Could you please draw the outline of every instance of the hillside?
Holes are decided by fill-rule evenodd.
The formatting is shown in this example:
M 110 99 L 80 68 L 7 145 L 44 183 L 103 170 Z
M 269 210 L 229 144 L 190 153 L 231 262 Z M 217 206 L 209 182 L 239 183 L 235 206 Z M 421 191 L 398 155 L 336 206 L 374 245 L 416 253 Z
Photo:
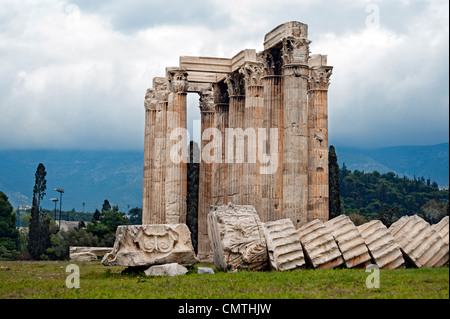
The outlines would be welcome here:
M 377 171 L 381 173 L 393 172 L 401 177 L 406 176 L 410 178 L 419 177 L 429 178 L 433 181 L 437 182 L 440 188 L 449 186 L 449 143 L 443 143 L 441 144 L 426 146 L 403 146 L 374 149 L 355 149 L 335 146 L 340 168 L 344 162 L 348 169 L 352 171 L 356 170 L 368 172 Z

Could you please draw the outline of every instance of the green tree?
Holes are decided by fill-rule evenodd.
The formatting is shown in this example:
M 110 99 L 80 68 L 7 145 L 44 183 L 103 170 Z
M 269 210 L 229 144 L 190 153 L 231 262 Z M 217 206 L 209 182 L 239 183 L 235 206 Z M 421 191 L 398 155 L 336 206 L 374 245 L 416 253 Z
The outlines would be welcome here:
M 33 259 L 39 260 L 45 258 L 45 251 L 51 246 L 50 237 L 51 233 L 56 233 L 57 229 L 56 225 L 51 223 L 51 217 L 46 213 L 41 219 L 40 208 L 40 202 L 45 195 L 46 185 L 46 173 L 44 165 L 40 163 L 37 168 L 35 175 L 35 183 L 33 191 L 33 197 L 31 213 L 31 218 L 29 228 L 28 250 Z
M 45 166 L 41 163 L 39 163 L 35 175 L 35 183 L 33 191 L 33 198 L 36 198 L 36 204 L 38 208 L 39 211 L 40 208 L 40 202 L 46 194 L 45 192 L 46 188 L 46 175 Z
M 129 214 L 128 212 L 129 218 L 129 220 L 127 224 L 132 225 L 138 225 L 142 224 L 142 209 L 137 207 L 130 209 Z
M 105 211 L 107 211 L 111 210 L 111 206 L 108 200 L 106 199 L 105 199 L 103 204 L 102 207 L 102 214 Z
M 99 210 L 97 209 L 96 209 L 93 215 L 93 220 L 98 221 L 100 220 L 101 214 Z
M 0 260 L 17 259 L 20 257 L 20 238 L 18 230 L 16 229 L 16 225 L 17 215 L 14 213 L 13 208 L 9 201 L 7 196 L 0 190 Z
M 340 188 L 339 179 L 339 168 L 338 161 L 334 146 L 330 144 L 329 151 L 329 164 L 328 162 L 329 168 L 329 217 L 330 219 L 340 215 L 342 213 L 341 210 Z
M 98 246 L 99 242 L 98 237 L 89 232 L 84 229 L 77 229 L 73 228 L 67 231 L 61 230 L 56 234 L 52 234 L 50 237 L 51 245 L 46 252 L 50 259 L 57 260 L 67 260 L 69 257 L 69 250 L 70 246 L 85 246 L 94 247 Z
M 447 211 L 447 207 L 441 202 L 437 203 L 434 199 L 427 202 L 421 207 L 421 211 L 423 214 L 424 218 L 428 223 L 433 224 L 438 223 L 442 218 L 446 216 Z
M 87 226 L 87 231 L 98 237 L 101 246 L 105 246 L 109 247 L 113 246 L 115 239 L 115 233 L 118 226 L 123 225 L 128 223 L 128 219 L 125 217 L 125 213 L 119 211 L 118 206 L 113 206 L 113 208 L 102 212 L 101 216 L 100 216 L 98 221 L 93 218 L 92 223 Z
M 385 208 L 377 217 L 377 219 L 381 221 L 385 226 L 389 228 L 395 221 L 399 219 L 400 215 L 401 215 L 398 208 Z

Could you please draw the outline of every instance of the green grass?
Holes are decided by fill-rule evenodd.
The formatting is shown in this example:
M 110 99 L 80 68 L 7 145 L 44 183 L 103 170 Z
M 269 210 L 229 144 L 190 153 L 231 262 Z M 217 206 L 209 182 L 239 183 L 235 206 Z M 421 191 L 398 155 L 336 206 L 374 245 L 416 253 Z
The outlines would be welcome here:
M 61 299 L 84 298 L 138 298 L 155 299 L 159 298 L 190 299 L 210 298 L 231 299 L 240 298 L 253 299 L 328 298 L 402 298 L 406 299 L 419 298 L 449 298 L 449 268 L 423 269 L 380 270 L 380 289 L 368 289 L 365 284 L 368 274 L 364 270 L 348 269 L 320 270 L 302 270 L 282 272 L 258 272 L 242 271 L 234 273 L 225 273 L 217 270 L 214 275 L 208 274 L 200 275 L 196 273 L 196 266 L 208 266 L 214 268 L 211 264 L 195 265 L 187 275 L 175 277 L 147 277 L 142 274 L 121 274 L 123 267 L 105 267 L 99 262 L 76 262 L 80 270 L 80 289 L 67 289 L 65 282 L 68 275 L 65 267 L 72 262 L 36 262 L 19 261 L 15 262 L 0 262 L 0 298 L 56 298 Z

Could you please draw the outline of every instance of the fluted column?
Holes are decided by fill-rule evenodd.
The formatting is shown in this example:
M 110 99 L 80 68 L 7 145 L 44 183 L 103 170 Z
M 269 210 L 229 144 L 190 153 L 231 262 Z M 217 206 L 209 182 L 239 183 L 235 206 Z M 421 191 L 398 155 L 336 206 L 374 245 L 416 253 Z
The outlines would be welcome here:
M 329 217 L 329 186 L 328 177 L 329 173 L 328 168 L 328 104 L 327 97 L 328 93 L 329 79 L 332 73 L 332 67 L 326 65 L 326 56 L 322 55 L 314 55 L 310 62 L 310 72 L 308 98 L 308 130 L 309 168 L 308 172 L 309 176 L 308 217 L 308 222 L 315 219 L 319 219 L 325 222 Z
M 271 174 L 266 174 L 261 176 L 262 182 L 262 207 L 260 215 L 261 221 L 272 221 L 285 218 L 283 211 L 283 134 L 284 127 L 283 106 L 283 79 L 281 75 L 281 62 L 278 51 L 266 52 L 263 58 L 265 75 L 263 78 L 263 89 L 264 111 L 263 127 L 266 129 L 266 138 L 263 153 L 271 156 L 270 160 L 277 162 L 277 168 L 275 172 Z M 278 130 L 276 143 L 272 143 L 273 139 L 270 135 L 275 133 L 273 130 Z M 272 158 L 273 155 L 278 158 Z
M 262 211 L 261 201 L 262 191 L 262 177 L 259 170 L 260 164 L 258 160 L 258 128 L 263 128 L 264 104 L 262 79 L 263 73 L 263 66 L 262 62 L 248 62 L 238 71 L 244 76 L 245 90 L 245 105 L 243 129 L 248 130 L 247 137 L 248 146 L 244 144 L 245 148 L 241 193 L 241 204 L 250 205 L 254 206 L 259 215 Z
M 214 95 L 212 90 L 201 92 L 200 97 L 201 127 L 202 136 L 201 145 L 202 155 L 200 164 L 199 185 L 198 216 L 198 258 L 201 260 L 212 260 L 212 253 L 208 237 L 207 222 L 207 218 L 211 204 L 212 206 L 212 166 L 214 161 L 214 157 L 211 151 L 214 152 L 214 147 L 210 147 L 214 144 L 214 135 L 207 132 L 204 135 L 206 129 L 214 128 Z
M 165 139 L 167 110 L 168 84 L 166 78 L 155 78 L 153 81 L 153 89 L 147 90 L 145 102 L 145 108 L 146 112 L 145 121 L 144 164 L 143 195 L 143 207 L 142 220 L 143 224 L 157 224 L 165 222 L 165 197 L 164 193 L 165 185 L 164 181 L 165 177 L 166 162 L 165 159 Z
M 180 140 L 172 140 L 170 137 L 176 128 L 186 131 L 186 102 L 188 82 L 187 81 L 187 71 L 181 69 L 172 69 L 168 70 L 168 76 L 170 92 L 168 99 L 166 137 L 166 162 L 165 197 L 166 223 L 186 223 L 186 217 L 187 178 L 187 145 L 182 145 L 181 151 L 177 154 L 183 159 L 178 163 L 173 161 L 171 154 L 172 148 L 176 148 Z
M 219 206 L 226 204 L 228 204 L 227 183 L 228 185 L 228 165 L 225 160 L 225 130 L 228 126 L 229 108 L 229 101 L 227 87 L 224 82 L 213 84 L 215 115 L 214 116 L 214 127 L 220 134 L 220 136 L 216 136 L 214 140 L 214 150 L 215 154 L 220 154 L 220 160 L 214 161 L 212 164 L 212 205 Z
M 244 155 L 244 148 L 240 148 L 237 139 L 231 139 L 235 141 L 230 145 L 230 139 L 226 138 L 226 159 L 233 159 L 228 161 L 227 184 L 227 201 L 236 204 L 241 204 L 241 186 L 243 171 L 243 162 L 239 163 L 239 159 L 242 159 Z M 227 76 L 225 80 L 228 88 L 229 101 L 228 128 L 233 129 L 243 129 L 244 125 L 245 99 L 244 82 L 242 74 L 234 73 Z
M 291 219 L 297 228 L 307 222 L 308 184 L 308 140 L 307 117 L 307 88 L 309 75 L 308 58 L 310 41 L 306 39 L 306 35 L 300 35 L 303 37 L 290 37 L 283 39 L 282 57 L 283 59 L 283 91 L 284 109 L 283 168 L 283 211 L 286 216 Z

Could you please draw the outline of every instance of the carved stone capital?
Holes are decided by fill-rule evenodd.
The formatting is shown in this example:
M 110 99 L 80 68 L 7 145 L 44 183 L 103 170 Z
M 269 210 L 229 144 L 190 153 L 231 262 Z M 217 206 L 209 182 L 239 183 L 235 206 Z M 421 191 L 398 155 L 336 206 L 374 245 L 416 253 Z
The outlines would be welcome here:
M 281 55 L 284 65 L 299 64 L 308 64 L 309 52 L 309 45 L 311 41 L 305 38 L 290 37 L 282 38 L 282 44 Z
M 147 110 L 156 110 L 159 103 L 167 102 L 169 93 L 169 84 L 166 78 L 157 77 L 153 79 L 153 89 L 148 89 L 145 96 L 145 100 L 144 105 Z
M 144 104 L 145 110 L 151 110 L 155 108 L 156 102 L 155 94 L 154 90 L 149 88 L 150 89 L 147 89 L 145 96 Z
M 245 86 L 244 77 L 239 73 L 234 73 L 227 75 L 224 81 L 227 84 L 227 88 L 229 97 L 236 96 L 241 96 L 245 95 Z
M 264 67 L 262 62 L 247 62 L 244 66 L 239 69 L 239 73 L 243 74 L 245 85 L 248 86 L 262 86 L 262 78 L 264 71 Z
M 264 75 L 267 76 L 276 75 L 280 75 L 281 73 L 282 61 L 280 57 L 279 50 L 278 51 L 274 50 L 266 50 L 261 53 L 260 57 L 263 68 Z
M 228 104 L 229 102 L 229 98 L 227 88 L 227 86 L 225 82 L 220 82 L 218 83 L 214 83 L 212 84 L 212 88 L 214 95 L 214 103 L 217 104 Z
M 214 112 L 215 109 L 214 104 L 214 93 L 212 90 L 208 90 L 206 91 L 202 91 L 200 95 L 199 104 L 200 109 L 201 113 L 210 112 Z
M 187 79 L 188 73 L 186 69 L 180 68 L 172 68 L 168 70 L 167 71 L 167 76 L 170 86 L 170 91 L 176 93 L 183 93 L 187 92 L 188 86 L 188 81 Z
M 329 66 L 321 66 L 317 67 L 311 67 L 310 70 L 310 76 L 308 80 L 308 89 L 311 90 L 328 90 L 329 84 L 329 80 L 332 74 L 332 71 L 333 67 Z

